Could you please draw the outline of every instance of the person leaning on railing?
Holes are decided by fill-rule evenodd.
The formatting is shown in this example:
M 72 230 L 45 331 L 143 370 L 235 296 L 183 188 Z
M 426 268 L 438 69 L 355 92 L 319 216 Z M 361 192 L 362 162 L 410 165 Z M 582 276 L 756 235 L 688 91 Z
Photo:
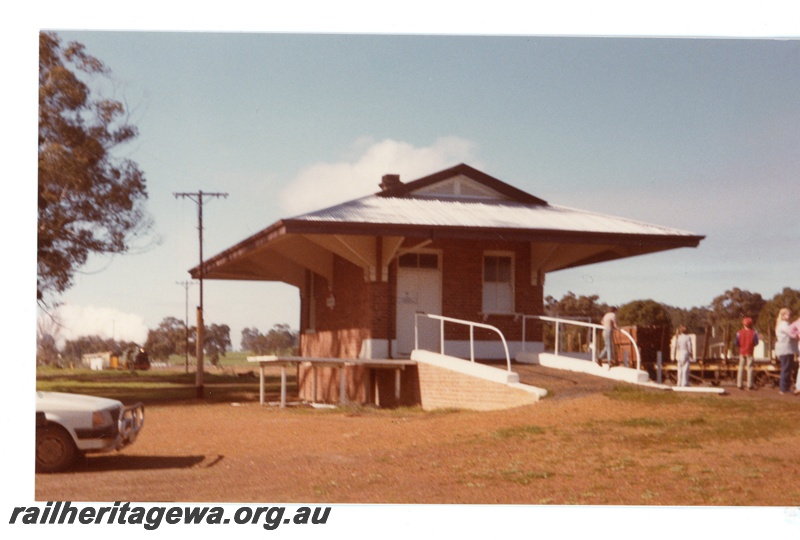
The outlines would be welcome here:
M 617 326 L 617 307 L 611 307 L 609 311 L 604 315 L 601 321 L 603 328 L 604 347 L 597 358 L 597 364 L 602 366 L 602 359 L 607 356 L 609 368 L 613 365 L 613 333 Z

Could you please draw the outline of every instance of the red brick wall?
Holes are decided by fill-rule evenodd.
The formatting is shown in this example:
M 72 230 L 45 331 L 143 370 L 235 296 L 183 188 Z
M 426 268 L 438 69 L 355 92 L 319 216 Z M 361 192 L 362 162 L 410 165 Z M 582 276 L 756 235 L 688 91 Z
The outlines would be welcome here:
M 498 327 L 509 341 L 521 340 L 521 322 L 512 315 L 490 315 L 484 320 L 482 311 L 483 293 L 483 256 L 486 251 L 505 251 L 514 253 L 515 268 L 514 273 L 514 309 L 515 313 L 534 314 L 541 314 L 543 309 L 543 287 L 539 285 L 531 285 L 531 256 L 529 243 L 482 242 L 468 241 L 441 241 L 432 246 L 443 249 L 442 269 L 443 285 L 443 315 L 450 317 L 489 324 Z M 447 325 L 446 330 L 446 339 L 469 340 L 469 330 L 462 325 L 453 326 Z M 498 335 L 488 330 L 476 329 L 475 340 L 496 340 Z
M 309 308 L 309 294 L 303 299 L 300 348 L 302 356 L 358 358 L 363 340 L 394 338 L 396 313 L 394 308 L 397 270 L 395 262 L 390 268 L 388 282 L 370 282 L 365 280 L 362 268 L 335 256 L 332 285 L 319 276 L 315 281 L 316 328 L 314 332 L 308 332 Z M 482 292 L 483 256 L 485 251 L 508 251 L 514 253 L 515 267 L 515 313 L 541 314 L 543 307 L 543 286 L 531 284 L 531 256 L 529 244 L 450 240 L 433 242 L 427 248 L 440 250 L 442 258 L 442 314 L 450 317 L 489 324 L 498 327 L 509 341 L 521 340 L 521 321 L 510 315 L 491 315 L 484 319 L 482 312 Z M 447 324 L 446 329 L 446 340 L 469 340 L 467 327 Z M 474 339 L 490 341 L 497 340 L 496 333 L 477 328 Z M 528 331 L 528 340 L 542 339 L 540 330 Z M 334 294 L 335 304 L 333 308 L 326 306 L 330 291 Z
M 385 339 L 389 331 L 389 300 L 388 296 L 389 284 L 385 282 L 365 282 L 363 269 L 339 257 L 335 257 L 334 263 L 333 282 L 330 286 L 324 278 L 316 276 L 313 297 L 315 303 L 316 319 L 315 329 L 309 332 L 309 299 L 313 295 L 307 295 L 303 300 L 300 351 L 301 356 L 345 358 L 358 358 L 364 338 Z M 328 306 L 328 297 L 332 292 L 335 302 L 332 308 Z

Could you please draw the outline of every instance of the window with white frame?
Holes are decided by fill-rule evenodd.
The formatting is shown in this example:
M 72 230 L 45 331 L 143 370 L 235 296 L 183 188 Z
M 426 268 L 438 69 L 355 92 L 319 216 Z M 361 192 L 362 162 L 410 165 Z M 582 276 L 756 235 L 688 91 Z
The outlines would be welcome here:
M 486 253 L 484 257 L 483 274 L 483 313 L 514 313 L 513 263 L 513 254 L 500 253 Z

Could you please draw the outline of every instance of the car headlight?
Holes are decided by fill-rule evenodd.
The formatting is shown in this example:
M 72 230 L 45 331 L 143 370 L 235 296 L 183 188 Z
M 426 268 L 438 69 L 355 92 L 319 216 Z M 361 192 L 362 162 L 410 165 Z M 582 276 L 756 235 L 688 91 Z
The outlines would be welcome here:
M 107 426 L 112 424 L 113 420 L 110 411 L 104 410 L 99 411 L 94 411 L 92 414 L 92 424 L 93 428 L 98 428 Z

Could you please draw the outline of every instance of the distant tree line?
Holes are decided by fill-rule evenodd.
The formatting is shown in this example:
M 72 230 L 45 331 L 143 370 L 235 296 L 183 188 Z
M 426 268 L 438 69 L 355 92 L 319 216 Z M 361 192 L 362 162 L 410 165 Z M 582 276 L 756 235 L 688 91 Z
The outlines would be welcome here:
M 267 354 L 282 355 L 296 355 L 298 352 L 298 334 L 290 329 L 288 324 L 276 324 L 266 334 L 262 334 L 255 328 L 246 328 L 242 330 L 241 348 L 261 355 Z
M 737 288 L 733 288 L 714 298 L 708 306 L 685 308 L 671 306 L 649 299 L 637 300 L 618 306 L 618 319 L 620 326 L 662 326 L 671 334 L 681 325 L 686 325 L 691 333 L 700 334 L 714 333 L 721 337 L 727 349 L 732 349 L 733 339 L 744 317 L 752 317 L 759 333 L 767 343 L 769 351 L 774 340 L 774 329 L 778 311 L 785 306 L 791 309 L 795 317 L 800 315 L 800 291 L 786 287 L 768 301 L 759 294 Z M 40 322 L 37 329 L 37 362 L 45 364 L 79 362 L 83 354 L 99 352 L 112 352 L 122 356 L 143 345 L 153 360 L 163 361 L 174 355 L 195 357 L 196 326 L 186 328 L 181 320 L 174 317 L 165 317 L 157 327 L 148 331 L 147 340 L 142 344 L 90 336 L 84 336 L 66 341 L 60 350 L 57 346 L 58 325 L 47 318 Z M 298 334 L 286 324 L 276 324 L 264 335 L 255 327 L 242 329 L 241 349 L 256 354 L 296 355 L 298 351 Z M 598 295 L 578 296 L 569 291 L 560 300 L 548 295 L 544 300 L 544 313 L 549 316 L 569 317 L 598 323 L 610 305 L 601 301 Z M 205 330 L 205 353 L 214 366 L 232 348 L 229 325 L 210 324 Z M 564 329 L 566 337 L 578 346 L 585 345 L 585 332 L 573 329 Z M 553 339 L 548 334 L 546 328 L 545 339 Z
M 131 356 L 141 347 L 145 348 L 151 360 L 164 361 L 175 355 L 196 357 L 196 347 L 197 329 L 194 325 L 186 328 L 182 320 L 170 316 L 163 319 L 155 329 L 149 329 L 146 341 L 140 344 L 96 336 L 83 336 L 68 340 L 59 348 L 57 344 L 59 331 L 58 322 L 46 317 L 40 320 L 37 329 L 37 363 L 49 365 L 78 365 L 85 354 L 107 352 L 118 355 L 121 361 Z M 241 346 L 243 350 L 258 354 L 297 355 L 298 333 L 291 330 L 289 324 L 276 324 L 264 335 L 256 328 L 245 328 L 242 332 Z M 232 348 L 229 325 L 223 324 L 212 324 L 205 327 L 204 354 L 213 365 L 217 365 L 221 357 L 225 356 Z
M 174 317 L 165 317 L 159 324 L 157 328 L 148 330 L 148 335 L 144 346 L 151 358 L 158 360 L 166 360 L 172 355 L 186 356 L 188 350 L 188 355 L 194 357 L 196 353 L 197 327 L 193 326 L 186 327 L 184 322 Z M 221 357 L 225 356 L 227 351 L 231 350 L 232 345 L 229 326 L 225 324 L 213 324 L 205 326 L 204 342 L 204 354 L 213 365 L 217 365 Z

